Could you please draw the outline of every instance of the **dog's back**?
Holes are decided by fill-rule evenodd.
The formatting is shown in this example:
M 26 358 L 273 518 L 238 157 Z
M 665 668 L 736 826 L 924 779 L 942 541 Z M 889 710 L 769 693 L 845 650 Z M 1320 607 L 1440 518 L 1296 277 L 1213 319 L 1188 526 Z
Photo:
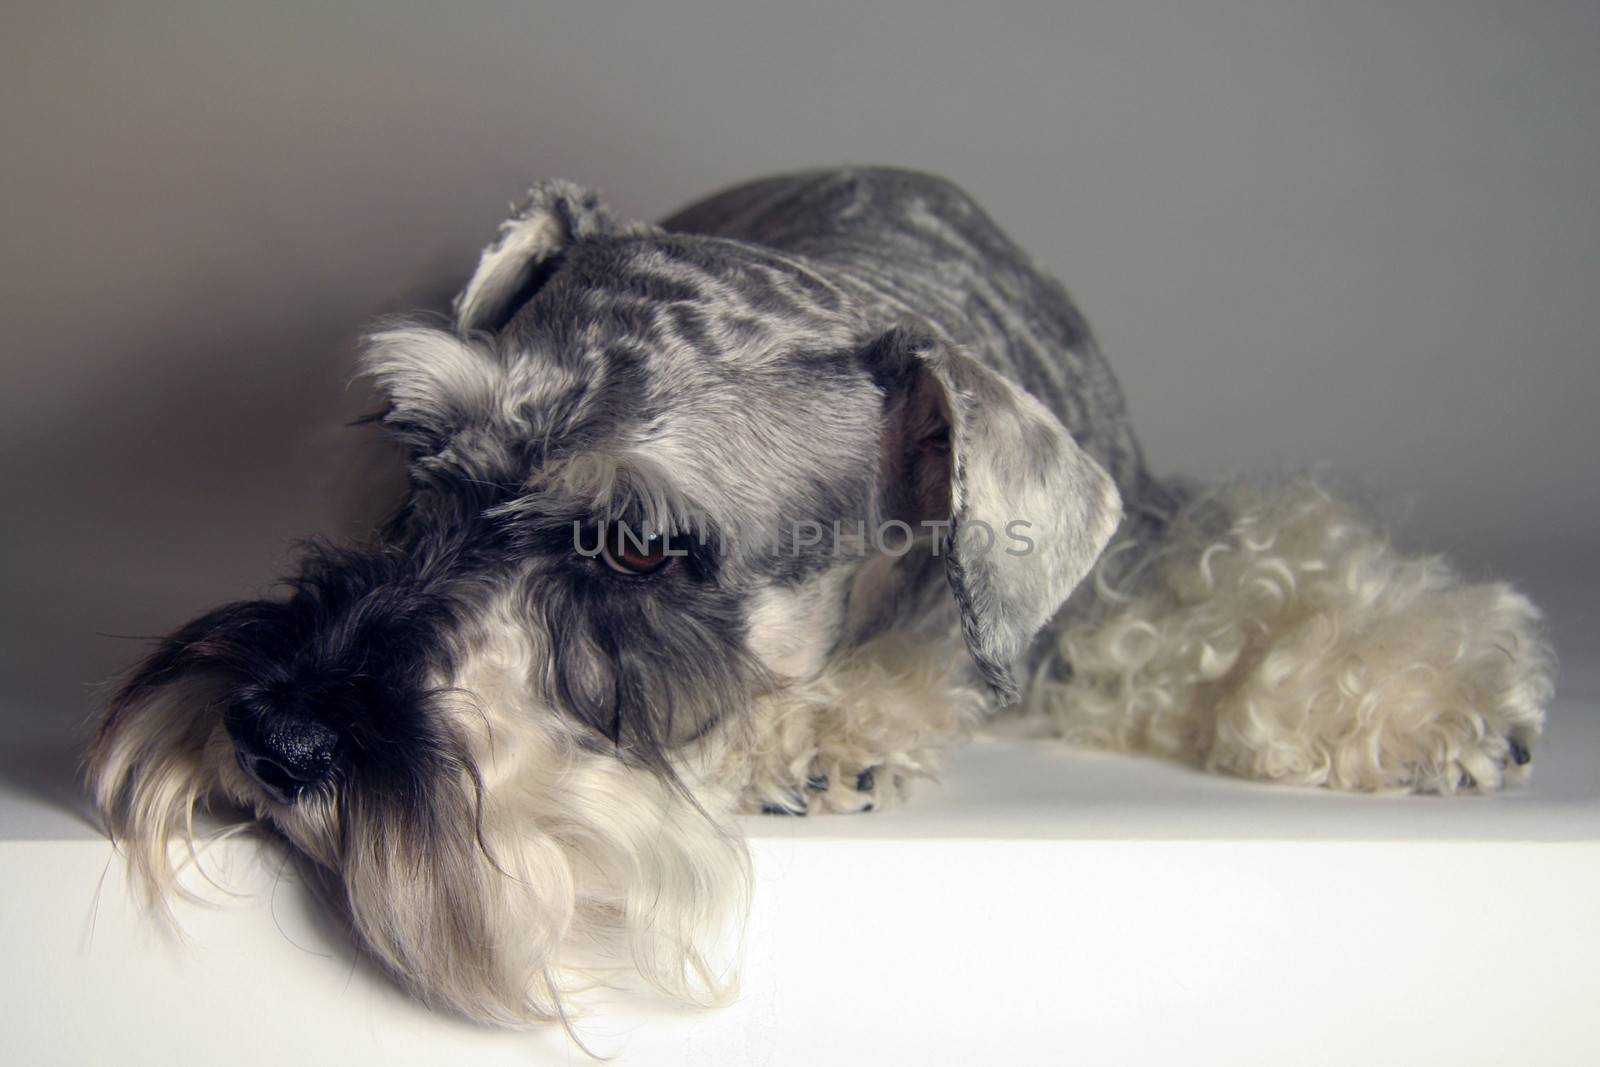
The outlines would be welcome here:
M 1043 401 L 1061 420 L 1077 442 L 1114 476 L 1129 514 L 1160 505 L 1166 494 L 1147 472 L 1118 387 L 1086 323 L 1061 284 L 1041 271 L 968 195 L 948 180 L 919 172 L 887 168 L 856 168 L 804 172 L 759 180 L 722 191 L 677 212 L 662 223 L 668 229 L 748 241 L 804 258 L 886 320 L 942 333 Z

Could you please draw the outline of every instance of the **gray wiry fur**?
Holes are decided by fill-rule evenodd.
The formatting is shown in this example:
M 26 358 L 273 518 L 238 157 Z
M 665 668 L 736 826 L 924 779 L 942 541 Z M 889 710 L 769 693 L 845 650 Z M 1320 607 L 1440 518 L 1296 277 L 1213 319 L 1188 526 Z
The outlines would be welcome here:
M 681 996 L 714 996 L 729 986 L 711 948 L 747 885 L 743 853 L 725 820 L 736 811 L 866 811 L 892 798 L 1004 703 L 1082 743 L 1147 750 L 1249 777 L 1372 790 L 1486 789 L 1523 779 L 1550 690 L 1550 663 L 1530 604 L 1505 586 L 1462 586 L 1442 563 L 1399 558 L 1358 518 L 1309 485 L 1187 496 L 1148 474 L 1112 377 L 1071 301 L 952 184 L 923 174 L 866 168 L 793 175 L 732 188 L 655 225 L 616 220 L 593 193 L 563 181 L 539 185 L 482 256 L 448 323 L 392 322 L 370 336 L 364 366 L 388 399 L 382 422 L 410 451 L 411 492 L 376 544 L 311 553 L 287 600 L 231 604 L 181 629 L 131 676 L 105 715 L 88 761 L 95 799 L 152 890 L 175 888 L 171 850 L 199 808 L 233 812 L 277 831 L 303 859 L 372 954 L 427 1001 L 497 1024 L 561 1018 L 573 945 L 610 944 L 646 979 Z M 598 550 L 599 536 L 623 523 L 686 553 L 643 575 Z

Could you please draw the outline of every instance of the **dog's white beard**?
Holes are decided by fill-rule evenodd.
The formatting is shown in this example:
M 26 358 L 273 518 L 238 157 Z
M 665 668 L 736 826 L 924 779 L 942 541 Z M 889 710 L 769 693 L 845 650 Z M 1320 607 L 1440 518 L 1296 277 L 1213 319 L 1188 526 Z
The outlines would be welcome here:
M 1155 552 L 1130 564 L 1122 554 L 1144 552 L 1137 544 L 1114 550 L 1102 561 L 1088 613 L 1071 621 L 1059 634 L 1058 652 L 1071 666 L 1071 679 L 1036 684 L 1029 706 L 1048 715 L 1068 742 L 1167 755 L 1240 776 L 1353 790 L 1450 792 L 1494 788 L 1527 778 L 1526 753 L 1539 733 L 1552 691 L 1553 657 L 1541 637 L 1534 605 L 1503 583 L 1464 585 L 1441 559 L 1400 556 L 1349 508 L 1307 481 L 1281 485 L 1235 486 L 1199 497 L 1185 506 Z
M 222 836 L 250 826 L 238 818 L 253 810 L 307 857 L 316 888 L 348 919 L 366 951 L 427 1003 L 505 1027 L 568 1019 L 568 994 L 596 983 L 626 982 L 635 974 L 672 996 L 698 1003 L 719 1003 L 734 991 L 735 950 L 747 907 L 749 876 L 744 844 L 727 823 L 736 793 L 714 783 L 680 791 L 662 777 L 581 742 L 577 727 L 531 701 L 528 671 L 536 651 L 522 631 L 492 620 L 450 683 L 461 696 L 448 704 L 465 744 L 450 772 L 431 782 L 424 802 L 396 805 L 357 789 L 308 795 L 292 806 L 270 806 L 240 769 L 215 704 L 217 687 L 203 678 L 167 686 L 124 709 L 90 755 L 90 784 L 95 800 L 153 904 L 167 916 L 171 898 L 191 896 L 179 874 L 202 858 L 195 816 L 209 810 L 230 821 Z
M 508 608 L 489 613 L 453 675 L 440 683 L 457 695 L 444 701 L 468 747 L 468 760 L 455 793 L 394 825 L 364 824 L 337 868 L 352 919 L 364 942 L 421 998 L 483 1021 L 511 1025 L 568 1018 L 567 995 L 592 983 L 626 983 L 634 973 L 671 996 L 699 1003 L 720 1003 L 734 991 L 736 941 L 748 903 L 749 871 L 744 844 L 727 823 L 732 796 L 714 785 L 696 787 L 695 763 L 680 767 L 683 788 L 646 768 L 622 762 L 609 747 L 534 698 L 544 653 Z M 409 842 L 421 820 L 433 820 L 435 831 Z
M 485 791 L 479 814 L 466 791 L 419 817 L 436 820 L 436 829 L 414 841 L 415 821 L 354 820 L 357 824 L 336 881 L 362 942 L 423 1000 L 484 1021 L 508 1026 L 567 1017 L 566 995 L 592 982 L 624 981 L 632 971 L 670 995 L 713 1004 L 732 991 L 731 961 L 716 952 L 741 921 L 748 880 L 744 849 L 737 839 L 654 776 L 598 754 L 567 753 L 519 781 Z

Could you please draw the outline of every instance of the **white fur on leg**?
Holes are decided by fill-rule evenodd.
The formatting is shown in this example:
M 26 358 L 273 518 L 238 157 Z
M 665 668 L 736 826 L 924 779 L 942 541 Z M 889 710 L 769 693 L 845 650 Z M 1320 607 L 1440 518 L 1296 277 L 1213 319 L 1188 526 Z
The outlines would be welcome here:
M 988 695 L 962 678 L 965 652 L 953 637 L 949 642 L 920 641 L 899 633 L 880 636 L 852 651 L 817 677 L 765 697 L 754 708 L 749 722 L 740 726 L 717 763 L 716 779 L 747 782 L 737 805 L 748 813 L 772 808 L 800 815 L 810 811 L 846 813 L 870 810 L 903 793 L 911 780 L 934 776 L 947 752 L 967 739 L 987 709 Z
M 1364 791 L 1457 792 L 1522 782 L 1553 691 L 1553 657 L 1541 637 L 1534 605 L 1504 583 L 1463 584 L 1440 558 L 1403 558 L 1350 510 L 1309 481 L 1271 487 L 1236 487 L 1187 504 L 1152 557 L 1140 564 L 1122 592 L 1097 575 L 1097 600 L 1086 619 L 1069 624 L 1059 636 L 1059 652 L 1071 666 L 1070 681 L 1040 681 L 1031 697 L 1031 707 L 1049 714 L 1066 740 L 1099 747 L 1152 751 L 1250 778 Z

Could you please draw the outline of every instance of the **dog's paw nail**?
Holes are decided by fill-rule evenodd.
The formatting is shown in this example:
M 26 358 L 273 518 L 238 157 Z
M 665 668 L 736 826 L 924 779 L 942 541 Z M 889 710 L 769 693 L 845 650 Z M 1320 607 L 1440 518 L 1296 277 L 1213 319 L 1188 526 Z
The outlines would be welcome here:
M 791 807 L 779 804 L 764 803 L 760 812 L 765 815 L 804 817 L 809 813 L 802 807 Z
M 1521 766 L 1528 764 L 1532 757 L 1528 748 L 1516 740 L 1509 740 L 1510 757 L 1516 765 Z
M 806 789 L 816 792 L 820 792 L 825 791 L 829 788 L 830 780 L 828 776 L 824 774 L 818 774 L 809 776 L 806 783 Z
M 1470 772 L 1462 771 L 1460 775 L 1457 788 L 1461 790 L 1468 791 L 1477 789 L 1478 783 L 1476 779 Z
M 855 787 L 858 792 L 868 792 L 873 790 L 875 786 L 874 768 L 867 768 L 859 773 L 856 779 Z
M 803 817 L 809 814 L 810 805 L 808 799 L 796 791 L 791 793 L 785 802 L 765 802 L 762 807 L 762 813 L 772 815 Z

